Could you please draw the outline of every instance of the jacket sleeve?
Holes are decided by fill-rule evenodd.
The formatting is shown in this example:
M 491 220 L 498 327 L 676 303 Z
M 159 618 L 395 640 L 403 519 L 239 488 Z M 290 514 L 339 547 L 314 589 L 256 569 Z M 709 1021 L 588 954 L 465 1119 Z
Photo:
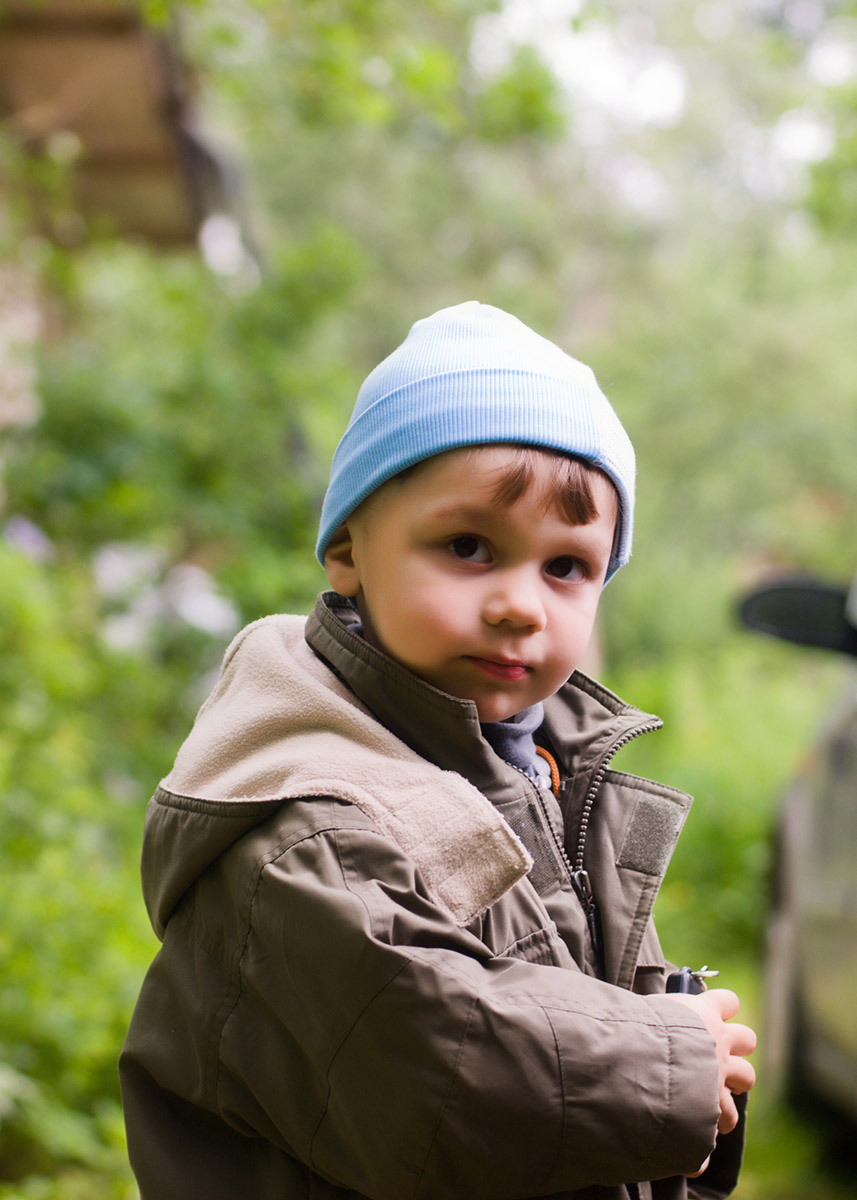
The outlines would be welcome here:
M 350 827 L 327 828 L 297 841 L 270 858 L 258 876 L 238 971 L 240 988 L 220 1033 L 216 1104 L 223 1117 L 240 1130 L 268 1138 L 338 1185 L 380 1200 L 424 1197 L 508 1198 L 550 1193 L 582 1186 L 659 1178 L 694 1171 L 712 1149 L 718 1111 L 714 1043 L 693 1013 L 660 996 L 636 996 L 574 971 L 491 955 L 479 939 L 459 928 L 430 900 L 413 865 L 389 840 L 356 822 Z

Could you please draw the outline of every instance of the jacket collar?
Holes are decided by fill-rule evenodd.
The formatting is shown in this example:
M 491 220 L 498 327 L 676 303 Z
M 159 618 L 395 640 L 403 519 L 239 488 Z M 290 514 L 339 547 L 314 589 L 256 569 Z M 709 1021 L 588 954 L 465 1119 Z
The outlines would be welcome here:
M 370 644 L 354 630 L 355 614 L 350 601 L 334 592 L 322 593 L 307 621 L 305 637 L 310 646 L 348 686 L 384 726 L 423 757 L 446 770 L 460 773 L 497 805 L 516 799 L 526 785 L 520 772 L 500 759 L 483 737 L 475 704 L 452 696 L 423 681 Z M 566 777 L 575 777 L 575 792 L 587 788 L 590 780 L 621 744 L 643 730 L 660 727 L 661 720 L 632 706 L 578 670 L 556 694 L 546 699 L 543 735 Z

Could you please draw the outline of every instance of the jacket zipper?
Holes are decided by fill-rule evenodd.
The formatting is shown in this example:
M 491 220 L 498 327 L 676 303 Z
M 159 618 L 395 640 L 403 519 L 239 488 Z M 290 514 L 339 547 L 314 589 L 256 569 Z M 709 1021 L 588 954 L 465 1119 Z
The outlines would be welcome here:
M 597 909 L 588 872 L 581 867 L 577 868 L 573 866 L 563 843 L 555 831 L 539 788 L 534 786 L 538 803 L 544 819 L 544 823 L 549 832 L 572 887 L 583 909 L 596 961 L 603 975 L 603 962 L 599 924 Z M 578 856 L 582 862 L 582 842 L 578 848 Z M 591 801 L 587 795 L 590 812 L 594 799 L 594 794 Z
M 570 879 L 582 906 L 598 962 L 603 964 L 600 924 L 599 916 L 589 874 L 584 865 L 585 847 L 589 824 L 596 798 L 610 763 L 618 752 L 633 740 L 642 735 L 660 729 L 663 724 L 658 718 L 625 733 L 616 741 L 602 760 L 590 783 L 581 813 L 575 859 L 572 866 L 564 847 L 560 847 L 569 871 Z
M 525 778 L 534 791 L 547 828 L 572 886 L 582 906 L 597 962 L 603 968 L 603 960 L 599 916 L 589 874 L 584 865 L 584 854 L 589 822 L 597 795 L 608 767 L 615 755 L 631 741 L 642 735 L 662 728 L 662 721 L 656 718 L 619 737 L 603 758 L 591 781 L 582 809 L 575 860 L 573 865 L 562 840 L 558 836 L 549 817 L 540 789 L 522 768 L 509 764 Z

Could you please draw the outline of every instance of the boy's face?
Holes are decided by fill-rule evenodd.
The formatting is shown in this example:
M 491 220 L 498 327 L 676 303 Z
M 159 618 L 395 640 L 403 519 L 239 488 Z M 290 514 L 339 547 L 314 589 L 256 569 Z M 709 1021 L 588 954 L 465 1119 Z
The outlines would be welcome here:
M 344 534 L 333 541 L 326 557 L 326 571 L 336 591 L 356 598 L 367 640 L 438 689 L 475 703 L 482 723 L 503 720 L 556 692 L 577 665 L 590 638 L 613 543 L 618 501 L 611 483 L 598 472 L 592 472 L 592 490 L 599 515 L 586 525 L 572 525 L 552 498 L 555 478 L 548 453 L 536 453 L 533 483 L 514 503 L 498 504 L 493 496 L 516 451 L 495 445 L 444 452 L 376 491 L 347 521 Z

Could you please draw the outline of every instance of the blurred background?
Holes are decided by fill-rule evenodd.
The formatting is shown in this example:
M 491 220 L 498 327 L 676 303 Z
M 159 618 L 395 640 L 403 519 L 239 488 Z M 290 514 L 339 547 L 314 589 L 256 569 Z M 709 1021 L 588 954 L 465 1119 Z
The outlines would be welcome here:
M 717 967 L 765 1038 L 763 991 L 774 826 L 785 789 L 844 679 L 845 659 L 754 637 L 735 620 L 736 600 L 763 572 L 799 569 L 847 584 L 854 570 L 857 521 L 857 4 L 831 0 L 259 0 L 151 1 L 136 8 L 111 0 L 0 1 L 0 940 L 0 1196 L 5 1200 L 130 1200 L 115 1063 L 143 972 L 157 947 L 139 896 L 138 857 L 145 804 L 184 736 L 228 641 L 241 624 L 271 611 L 305 611 L 325 582 L 311 550 L 330 457 L 363 376 L 429 311 L 472 297 L 508 309 L 593 367 L 638 448 L 639 494 L 635 557 L 604 594 L 598 671 L 609 687 L 665 719 L 666 730 L 627 749 L 620 765 L 691 791 L 697 798 L 655 912 L 671 959 Z M 854 1141 L 782 1101 L 760 1067 L 741 1200 L 856 1197 Z M 857 984 L 857 937 L 845 981 Z

